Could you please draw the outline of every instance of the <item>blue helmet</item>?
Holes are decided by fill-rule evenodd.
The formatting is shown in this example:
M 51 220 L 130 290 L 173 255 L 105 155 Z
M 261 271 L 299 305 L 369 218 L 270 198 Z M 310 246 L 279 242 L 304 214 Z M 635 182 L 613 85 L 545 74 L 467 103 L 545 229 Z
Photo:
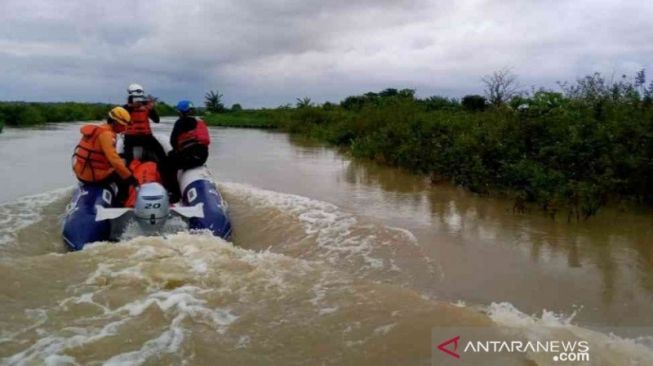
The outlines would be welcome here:
M 183 113 L 187 113 L 191 111 L 194 107 L 192 102 L 188 100 L 182 100 L 177 103 L 176 108 L 179 112 Z

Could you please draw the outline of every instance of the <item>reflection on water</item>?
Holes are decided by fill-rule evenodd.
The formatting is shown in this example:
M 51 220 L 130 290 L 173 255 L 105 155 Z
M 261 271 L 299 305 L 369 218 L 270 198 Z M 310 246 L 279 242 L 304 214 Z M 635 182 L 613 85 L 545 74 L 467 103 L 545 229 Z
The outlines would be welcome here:
M 384 219 L 388 223 L 407 228 L 418 235 L 420 245 L 432 250 L 435 259 L 443 265 L 445 276 L 455 280 L 437 283 L 437 296 L 461 297 L 487 303 L 501 299 L 512 301 L 528 311 L 538 311 L 543 307 L 568 312 L 578 307 L 582 308 L 578 318 L 593 323 L 638 324 L 653 324 L 653 217 L 650 211 L 621 212 L 607 207 L 589 221 L 568 223 L 565 219 L 555 221 L 536 209 L 523 213 L 514 213 L 512 200 L 480 196 L 447 184 L 432 185 L 428 179 L 401 170 L 350 157 L 344 153 L 338 154 L 320 144 L 299 138 L 289 138 L 298 159 L 310 159 L 313 164 L 340 160 L 343 166 L 331 177 L 341 189 L 335 195 L 346 195 L 346 199 L 337 200 L 364 214 Z
M 343 175 L 346 180 L 352 184 L 359 185 L 377 187 L 381 188 L 384 192 L 405 193 L 409 193 L 416 194 L 406 197 L 416 202 L 420 201 L 429 194 L 431 186 L 427 179 L 411 175 L 400 169 L 392 169 L 382 165 L 375 164 L 371 164 L 367 161 L 356 159 L 350 161 L 346 170 Z

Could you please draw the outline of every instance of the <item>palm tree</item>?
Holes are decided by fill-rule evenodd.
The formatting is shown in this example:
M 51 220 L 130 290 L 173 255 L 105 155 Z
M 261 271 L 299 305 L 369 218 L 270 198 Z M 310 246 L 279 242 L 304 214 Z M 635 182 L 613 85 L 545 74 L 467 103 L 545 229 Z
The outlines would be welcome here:
M 297 99 L 297 103 L 296 104 L 297 108 L 303 108 L 312 106 L 312 102 L 310 98 L 309 97 L 305 97 L 303 98 L 295 98 Z
M 205 103 L 207 111 L 211 112 L 220 113 L 224 112 L 224 106 L 222 100 L 223 95 L 217 91 L 209 91 L 205 96 Z

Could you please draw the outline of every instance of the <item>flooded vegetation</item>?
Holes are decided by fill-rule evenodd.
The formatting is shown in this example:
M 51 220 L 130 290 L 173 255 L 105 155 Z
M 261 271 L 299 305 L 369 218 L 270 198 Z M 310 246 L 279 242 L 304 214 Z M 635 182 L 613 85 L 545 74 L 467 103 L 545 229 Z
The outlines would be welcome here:
M 529 206 L 539 208 L 555 219 L 570 221 L 584 220 L 594 215 L 608 203 L 632 202 L 650 207 L 653 202 L 653 164 L 653 83 L 648 85 L 644 70 L 632 78 L 625 77 L 611 83 L 597 73 L 568 84 L 561 84 L 560 90 L 539 89 L 529 93 L 519 93 L 505 80 L 511 76 L 505 71 L 493 75 L 486 81 L 488 100 L 478 95 L 469 95 L 459 100 L 435 96 L 422 99 L 416 97 L 413 89 L 389 89 L 346 98 L 338 104 L 326 103 L 317 106 L 307 98 L 299 99 L 295 108 L 284 106 L 274 109 L 230 113 L 206 116 L 208 121 L 218 125 L 277 127 L 285 131 L 307 135 L 336 145 L 348 147 L 354 156 L 366 158 L 429 176 L 435 182 L 448 181 L 478 193 L 505 193 L 512 197 L 515 211 L 522 211 Z

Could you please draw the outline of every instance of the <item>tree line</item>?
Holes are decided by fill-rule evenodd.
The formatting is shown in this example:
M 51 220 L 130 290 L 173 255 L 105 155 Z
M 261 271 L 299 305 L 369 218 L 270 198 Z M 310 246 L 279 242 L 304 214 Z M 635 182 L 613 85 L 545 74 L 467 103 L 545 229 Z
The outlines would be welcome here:
M 18 102 L 0 102 L 0 132 L 4 125 L 18 127 L 31 126 L 51 122 L 84 121 L 101 120 L 105 119 L 108 112 L 114 105 L 102 103 L 78 103 L 74 102 L 52 103 Z M 174 108 L 162 102 L 158 102 L 156 108 L 160 115 L 176 115 Z

